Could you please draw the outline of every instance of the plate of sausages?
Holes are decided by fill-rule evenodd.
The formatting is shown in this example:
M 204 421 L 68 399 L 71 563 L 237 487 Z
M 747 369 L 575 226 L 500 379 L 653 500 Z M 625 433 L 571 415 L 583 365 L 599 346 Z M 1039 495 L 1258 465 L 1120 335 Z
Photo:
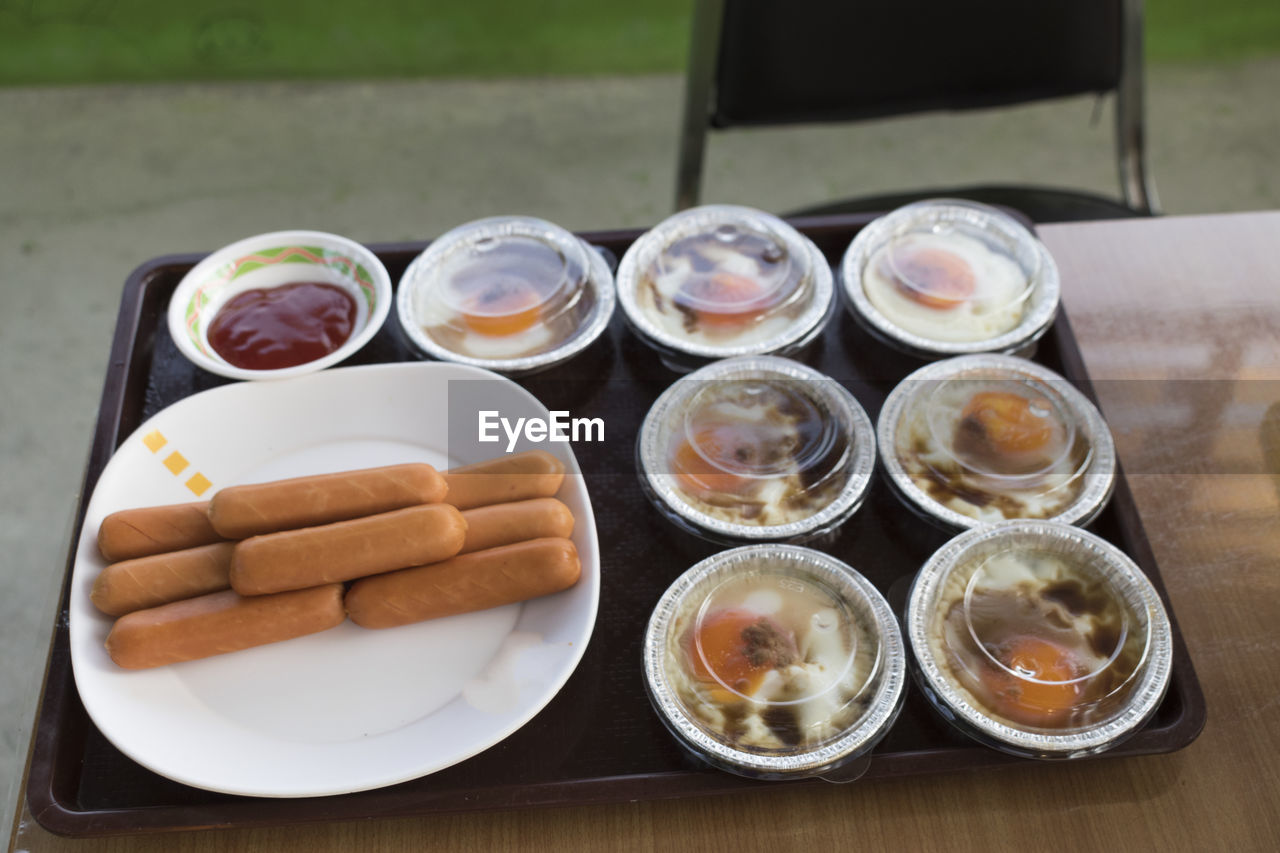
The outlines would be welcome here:
M 518 730 L 556 695 L 579 663 L 594 628 L 600 589 L 599 548 L 585 481 L 567 442 L 552 451 L 520 445 L 481 448 L 459 436 L 477 423 L 477 408 L 549 416 L 544 406 L 517 384 L 482 369 L 445 363 L 406 363 L 341 368 L 273 383 L 235 383 L 193 395 L 158 413 L 122 442 L 94 488 L 77 548 L 70 599 L 70 646 L 77 689 L 93 722 L 121 752 L 159 775 L 210 791 L 264 797 L 322 796 L 372 789 L 427 775 L 476 755 Z

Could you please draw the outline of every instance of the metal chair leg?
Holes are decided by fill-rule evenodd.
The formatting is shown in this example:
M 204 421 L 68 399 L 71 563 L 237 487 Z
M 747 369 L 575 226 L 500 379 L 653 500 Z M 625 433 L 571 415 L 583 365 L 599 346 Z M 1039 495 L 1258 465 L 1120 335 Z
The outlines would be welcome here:
M 1121 73 L 1116 98 L 1116 141 L 1120 183 L 1126 203 L 1135 209 L 1153 215 L 1160 212 L 1154 181 L 1148 170 L 1146 155 L 1144 56 L 1143 35 L 1144 13 L 1142 0 L 1123 0 Z
M 675 210 L 681 210 L 698 204 L 711 105 L 712 83 L 717 63 L 721 28 L 724 12 L 725 0 L 699 0 L 694 13 L 685 89 L 684 107 L 677 164 Z

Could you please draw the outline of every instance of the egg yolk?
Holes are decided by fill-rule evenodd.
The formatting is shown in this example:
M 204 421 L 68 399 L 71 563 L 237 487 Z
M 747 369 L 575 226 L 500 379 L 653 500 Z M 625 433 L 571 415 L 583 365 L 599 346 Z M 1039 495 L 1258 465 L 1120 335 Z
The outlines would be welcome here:
M 744 442 L 739 430 L 727 425 L 702 428 L 695 432 L 691 440 L 682 441 L 676 451 L 673 462 L 673 470 L 681 487 L 687 492 L 694 495 L 705 495 L 713 493 L 738 493 L 750 484 L 750 479 L 730 472 L 727 468 L 732 468 L 739 457 Z
M 1035 414 L 1026 398 L 1011 392 L 988 391 L 975 394 L 962 411 L 962 419 L 974 422 L 980 426 L 987 442 L 996 450 L 1003 453 L 1017 453 L 1038 450 L 1046 446 L 1052 437 L 1052 427 L 1046 419 Z
M 993 698 L 994 710 L 1010 720 L 1035 727 L 1052 727 L 1063 723 L 1068 713 L 1084 699 L 1084 687 L 1073 680 L 1083 675 L 1079 662 L 1069 650 L 1049 641 L 1031 636 L 1018 636 L 992 651 L 1004 666 L 1024 677 L 1020 678 L 993 666 L 985 670 L 982 678 Z
M 899 251 L 893 255 L 891 265 L 899 290 L 912 300 L 931 308 L 943 310 L 956 308 L 974 295 L 976 289 L 976 278 L 969 264 L 960 256 L 946 250 L 935 248 L 917 248 Z
M 470 329 L 481 334 L 500 336 L 516 334 L 533 326 L 539 318 L 542 299 L 536 289 L 528 283 L 504 279 L 490 280 L 466 297 L 463 320 Z
M 792 664 L 797 656 L 794 636 L 768 617 L 743 609 L 728 609 L 704 616 L 693 637 L 690 652 L 695 677 L 704 682 L 717 682 L 739 694 L 751 696 L 769 671 Z M 723 700 L 729 696 L 718 696 Z
M 723 272 L 717 272 L 707 276 L 698 276 L 686 282 L 675 295 L 674 301 L 696 314 L 702 322 L 713 325 L 734 325 L 747 323 L 759 316 L 767 306 L 764 299 L 765 291 L 760 282 L 749 277 Z

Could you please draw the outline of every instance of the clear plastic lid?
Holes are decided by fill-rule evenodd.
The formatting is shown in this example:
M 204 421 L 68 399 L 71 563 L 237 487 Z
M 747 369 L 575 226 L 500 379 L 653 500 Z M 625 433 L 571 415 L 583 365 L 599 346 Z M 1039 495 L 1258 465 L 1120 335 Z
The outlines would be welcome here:
M 620 300 L 631 324 L 652 344 L 691 355 L 714 358 L 756 353 L 780 352 L 810 337 L 824 319 L 833 294 L 829 268 L 813 244 L 779 218 L 747 207 L 713 205 L 682 211 L 643 235 L 624 256 L 618 275 Z
M 1054 518 L 1074 523 L 1088 523 L 1107 502 L 1114 479 L 1114 451 L 1110 435 L 1097 410 L 1061 377 L 1032 362 L 1008 356 L 984 355 L 960 357 L 930 365 L 911 375 L 892 392 L 881 412 L 880 435 L 884 465 L 899 493 L 932 518 L 953 527 L 1020 518 Z
M 696 565 L 672 586 L 655 611 L 646 640 L 646 666 L 656 706 L 673 729 L 716 765 L 751 775 L 808 775 L 825 771 L 870 749 L 891 723 L 900 704 L 905 671 L 900 634 L 887 604 L 869 583 L 844 563 L 808 548 L 776 546 L 748 546 L 724 552 Z
M 894 287 L 897 293 L 924 309 L 950 313 L 934 315 L 954 323 L 964 323 L 963 317 L 1008 316 L 1002 322 L 1012 325 L 1020 318 L 1020 312 L 1010 311 L 1030 295 L 1035 270 L 1026 271 L 1011 257 L 993 247 L 979 235 L 952 226 L 918 224 L 911 230 L 895 236 L 873 257 L 879 268 L 864 273 L 864 286 L 867 276 L 877 274 Z M 871 287 L 867 293 L 877 305 L 885 294 Z M 915 318 L 909 315 L 904 321 L 913 326 Z
M 719 361 L 676 382 L 653 406 L 641 429 L 639 451 L 648 493 L 664 511 L 714 539 L 789 539 L 823 532 L 856 510 L 867 487 L 875 458 L 874 433 L 870 421 L 850 393 L 833 380 L 798 363 L 776 357 L 758 356 Z
M 845 436 L 834 418 L 804 386 L 777 378 L 764 377 L 703 383 L 691 392 L 680 416 L 681 426 L 672 432 L 670 467 L 684 493 L 715 502 L 760 491 L 766 484 L 795 474 L 810 492 L 824 492 L 832 479 L 849 473 L 841 468 L 849 450 Z
M 1087 447 L 1076 451 L 1076 417 L 1053 387 L 1030 376 L 1015 377 L 961 378 L 946 379 L 919 393 L 928 396 L 919 403 L 924 409 L 932 442 L 969 477 L 972 484 L 983 484 L 994 494 L 1023 490 L 1039 495 L 1070 486 L 1085 469 L 1092 455 Z
M 891 343 L 912 352 L 928 356 L 1018 349 L 1038 337 L 1052 322 L 1058 303 L 1057 268 L 1041 243 L 1022 224 L 995 208 L 964 201 L 941 199 L 914 203 L 880 218 L 857 235 L 840 266 L 844 288 L 855 317 Z
M 583 289 L 586 275 L 582 247 L 572 244 L 556 245 L 543 238 L 513 233 L 508 237 L 483 236 L 473 240 L 461 239 L 453 252 L 443 257 L 437 271 L 439 299 L 455 312 L 452 322 L 484 334 L 499 336 L 518 334 L 545 317 L 550 319 L 565 309 L 565 304 Z
M 807 263 L 798 263 L 781 237 L 764 228 L 764 224 L 743 219 L 729 219 L 711 229 L 678 238 L 662 249 L 648 273 L 651 282 L 672 282 L 674 286 L 669 295 L 672 305 L 684 316 L 683 324 L 719 328 L 731 333 L 759 322 L 767 314 L 795 295 L 804 281 Z
M 578 350 L 602 331 L 613 305 L 613 293 L 607 268 L 597 254 L 571 233 L 551 223 L 528 217 L 495 217 L 461 225 L 440 238 L 412 263 L 401 283 L 401 324 L 420 347 L 435 357 L 515 372 L 559 360 L 567 349 Z
M 680 665 L 708 698 L 725 704 L 749 699 L 762 709 L 762 719 L 781 748 L 814 740 L 809 730 L 825 726 L 828 721 L 810 716 L 778 719 L 785 708 L 815 702 L 843 683 L 847 684 L 862 636 L 853 629 L 850 609 L 827 588 L 788 573 L 762 573 L 755 576 L 730 578 L 709 591 L 699 606 L 688 630 L 679 641 Z M 818 667 L 800 678 L 789 677 L 793 667 L 804 665 L 800 644 L 817 659 Z M 843 695 L 825 704 L 836 713 L 860 694 L 862 685 L 853 685 Z
M 1109 747 L 1132 732 L 1163 694 L 1170 664 L 1169 625 L 1158 598 L 1139 569 L 1119 551 L 1093 535 L 1065 525 L 1042 522 L 1015 522 L 960 535 L 929 562 L 916 582 L 909 606 L 908 622 L 913 646 L 935 695 L 979 735 L 1016 750 L 1049 755 L 1084 753 Z

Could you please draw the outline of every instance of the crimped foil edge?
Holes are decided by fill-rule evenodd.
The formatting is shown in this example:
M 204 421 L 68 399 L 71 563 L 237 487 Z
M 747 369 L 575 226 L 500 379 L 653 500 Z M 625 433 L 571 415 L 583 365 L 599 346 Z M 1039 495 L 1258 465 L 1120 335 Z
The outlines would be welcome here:
M 822 552 L 794 545 L 767 544 L 743 546 L 716 554 L 692 566 L 667 589 L 651 613 L 644 640 L 643 667 L 649 697 L 660 717 L 685 745 L 719 768 L 757 777 L 804 777 L 818 775 L 866 753 L 881 739 L 895 721 L 905 696 L 906 668 L 905 643 L 893 612 L 880 592 L 852 567 Z M 792 563 L 851 599 L 853 610 L 871 615 L 875 624 L 867 626 L 881 644 L 881 677 L 865 714 L 846 732 L 820 748 L 793 755 L 764 755 L 733 748 L 711 737 L 682 712 L 667 678 L 665 666 L 666 632 L 686 594 L 717 573 L 730 574 L 737 565 L 771 560 Z
M 416 350 L 435 359 L 478 367 L 507 375 L 523 375 L 547 369 L 567 361 L 589 346 L 602 335 L 608 325 L 616 306 L 616 294 L 613 275 L 605 258 L 594 246 L 553 223 L 528 217 L 516 217 L 545 225 L 548 231 L 565 233 L 580 243 L 588 260 L 587 286 L 591 288 L 594 304 L 591 312 L 576 333 L 554 348 L 545 352 L 517 358 L 487 359 L 464 355 L 442 346 L 423 331 L 416 319 L 413 303 L 418 287 L 415 283 L 435 257 L 432 248 L 448 237 L 447 233 L 435 241 L 413 259 L 400 279 L 396 297 L 397 316 L 402 330 Z M 486 221 L 477 220 L 457 227 L 462 228 Z
M 640 236 L 625 252 L 619 264 L 616 280 L 618 301 L 628 325 L 641 340 L 659 351 L 699 359 L 720 359 L 748 355 L 760 355 L 793 352 L 814 338 L 828 319 L 835 300 L 834 276 L 826 258 L 811 240 L 780 218 L 754 208 L 732 205 L 707 205 L 674 214 Z M 648 319 L 635 301 L 639 279 L 654 255 L 679 235 L 702 231 L 728 217 L 759 221 L 787 242 L 792 255 L 807 257 L 813 292 L 809 303 L 784 334 L 746 346 L 717 346 L 693 343 L 668 333 Z
M 938 219 L 940 213 L 948 213 L 947 221 L 960 219 L 984 230 L 996 229 L 1002 236 L 1011 239 L 1025 230 L 1016 220 L 989 206 L 957 199 L 936 199 L 905 206 L 876 219 L 857 234 L 842 257 L 839 267 L 840 284 L 847 308 L 857 322 L 882 341 L 917 357 L 930 358 L 989 352 L 1014 352 L 1038 340 L 1053 323 L 1059 307 L 1061 284 L 1056 263 L 1043 243 L 1027 232 L 1023 241 L 1035 249 L 1040 271 L 1032 292 L 1028 309 L 1016 327 L 1000 335 L 980 341 L 939 341 L 915 334 L 893 323 L 869 301 L 862 284 L 862 272 L 873 251 L 888 237 L 913 225 Z
M 1048 521 L 1010 521 L 966 531 L 953 538 L 930 557 L 916 576 L 908 597 L 905 628 L 918 676 L 931 700 L 941 703 L 954 717 L 948 719 L 972 737 L 995 747 L 1021 755 L 1042 758 L 1069 758 L 1105 751 L 1135 733 L 1155 711 L 1165 695 L 1172 672 L 1172 632 L 1170 620 L 1157 591 L 1139 567 L 1129 557 L 1105 539 L 1070 525 Z M 930 652 L 929 631 L 939 590 L 946 577 L 973 549 L 1004 540 L 1030 542 L 1072 543 L 1100 561 L 1104 575 L 1125 595 L 1130 608 L 1148 615 L 1149 639 L 1146 661 L 1128 705 L 1116 718 L 1085 730 L 1059 734 L 1024 730 L 1005 724 L 966 699 L 947 678 Z
M 876 462 L 876 433 L 870 418 L 852 393 L 837 381 L 808 366 L 778 356 L 743 356 L 716 362 L 677 380 L 662 393 L 649 409 L 639 431 L 637 452 L 642 482 L 653 500 L 685 522 L 698 533 L 718 541 L 778 541 L 817 536 L 844 521 L 860 508 L 868 493 Z M 728 522 L 703 513 L 685 501 L 671 484 L 672 476 L 662 474 L 662 448 L 657 446 L 659 424 L 677 403 L 690 381 L 700 382 L 761 375 L 820 383 L 822 399 L 837 410 L 832 413 L 852 430 L 853 457 L 849 462 L 849 479 L 844 488 L 830 503 L 811 516 L 781 525 L 753 525 Z
M 881 409 L 876 428 L 880 462 L 897 495 L 917 510 L 952 531 L 977 527 L 987 523 L 939 504 L 917 485 L 904 468 L 897 454 L 896 435 L 900 421 L 912 399 L 912 391 L 923 382 L 935 382 L 957 377 L 965 373 L 998 370 L 1044 382 L 1057 391 L 1068 405 L 1078 424 L 1087 430 L 1093 453 L 1084 476 L 1084 486 L 1077 498 L 1062 511 L 1048 520 L 1083 526 L 1093 521 L 1109 501 L 1115 487 L 1117 465 L 1114 439 L 1100 412 L 1085 395 L 1059 374 L 1034 362 L 1019 357 L 992 353 L 952 357 L 926 365 L 906 377 L 890 392 Z

